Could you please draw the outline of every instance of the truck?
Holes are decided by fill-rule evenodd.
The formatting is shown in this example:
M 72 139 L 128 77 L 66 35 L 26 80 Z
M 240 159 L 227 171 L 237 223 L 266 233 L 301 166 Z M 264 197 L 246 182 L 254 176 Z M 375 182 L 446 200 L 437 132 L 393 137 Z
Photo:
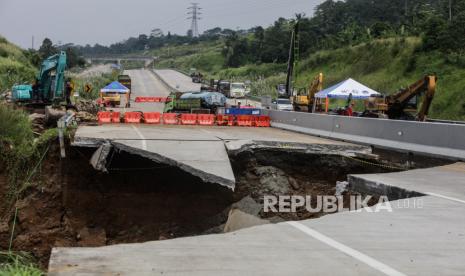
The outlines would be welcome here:
M 239 82 L 234 82 L 230 84 L 230 89 L 228 97 L 231 98 L 244 98 L 246 94 L 246 88 L 245 83 Z
M 132 92 L 132 90 L 131 79 L 129 75 L 119 75 L 118 78 L 118 82 L 125 86 L 125 87 L 129 89 L 128 99 L 126 105 L 127 108 L 131 107 L 130 106 L 130 100 Z
M 216 92 L 210 92 L 204 91 L 202 92 L 198 92 L 176 93 L 171 94 L 167 103 L 166 103 L 164 112 L 186 112 L 193 113 L 197 112 L 204 113 L 215 113 L 218 107 L 224 107 L 226 104 L 226 97 L 220 93 Z
M 119 75 L 118 78 L 118 82 L 125 86 L 126 87 L 130 90 L 131 90 L 131 79 L 129 75 Z

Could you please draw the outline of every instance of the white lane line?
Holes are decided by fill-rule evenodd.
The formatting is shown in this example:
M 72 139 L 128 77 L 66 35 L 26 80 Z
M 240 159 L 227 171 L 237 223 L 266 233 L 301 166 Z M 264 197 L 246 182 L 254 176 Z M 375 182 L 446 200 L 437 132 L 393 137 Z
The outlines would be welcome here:
M 443 195 L 430 192 L 425 192 L 424 194 L 432 196 L 441 198 L 446 199 L 457 202 L 465 204 L 465 200 L 463 200 L 451 197 L 445 196 Z
M 142 148 L 143 150 L 147 150 L 147 145 L 145 137 L 143 135 L 135 125 L 131 125 L 132 127 L 141 139 Z
M 376 260 L 358 251 L 336 241 L 306 226 L 301 223 L 294 221 L 288 221 L 287 223 L 308 235 L 348 255 L 389 276 L 404 276 L 406 275 L 392 268 L 387 265 Z

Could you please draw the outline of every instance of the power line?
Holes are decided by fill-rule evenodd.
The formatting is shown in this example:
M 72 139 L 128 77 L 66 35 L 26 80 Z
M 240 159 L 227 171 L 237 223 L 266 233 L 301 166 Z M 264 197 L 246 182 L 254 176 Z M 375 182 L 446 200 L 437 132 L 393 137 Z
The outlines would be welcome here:
M 198 3 L 192 3 L 190 7 L 187 9 L 189 10 L 187 14 L 192 15 L 187 19 L 191 19 L 191 27 L 190 29 L 192 37 L 197 37 L 199 36 L 198 25 L 198 20 L 202 19 L 198 16 L 201 14 L 203 14 L 199 11 L 203 8 L 200 8 Z

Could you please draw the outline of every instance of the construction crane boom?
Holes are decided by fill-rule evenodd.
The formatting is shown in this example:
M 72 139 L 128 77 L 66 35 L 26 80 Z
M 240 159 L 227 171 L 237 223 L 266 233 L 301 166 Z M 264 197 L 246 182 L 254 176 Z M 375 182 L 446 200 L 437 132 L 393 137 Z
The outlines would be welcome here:
M 403 89 L 396 93 L 392 95 L 386 97 L 387 111 L 387 115 L 392 119 L 398 119 L 405 115 L 406 108 L 411 100 L 415 97 L 422 95 L 424 95 L 422 104 L 420 109 L 415 118 L 420 121 L 424 121 L 428 113 L 433 99 L 435 94 L 437 79 L 437 75 L 426 75 L 421 79 L 412 84 L 405 89 Z

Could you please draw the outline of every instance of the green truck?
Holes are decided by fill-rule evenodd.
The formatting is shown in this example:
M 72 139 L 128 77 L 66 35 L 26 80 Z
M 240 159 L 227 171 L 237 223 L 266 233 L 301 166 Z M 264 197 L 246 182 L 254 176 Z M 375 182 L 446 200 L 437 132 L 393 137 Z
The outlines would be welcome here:
M 172 93 L 168 98 L 168 100 L 165 105 L 164 111 L 165 113 L 176 112 L 187 112 L 191 113 L 193 109 L 201 109 L 201 99 L 180 99 L 178 94 L 176 93 Z

